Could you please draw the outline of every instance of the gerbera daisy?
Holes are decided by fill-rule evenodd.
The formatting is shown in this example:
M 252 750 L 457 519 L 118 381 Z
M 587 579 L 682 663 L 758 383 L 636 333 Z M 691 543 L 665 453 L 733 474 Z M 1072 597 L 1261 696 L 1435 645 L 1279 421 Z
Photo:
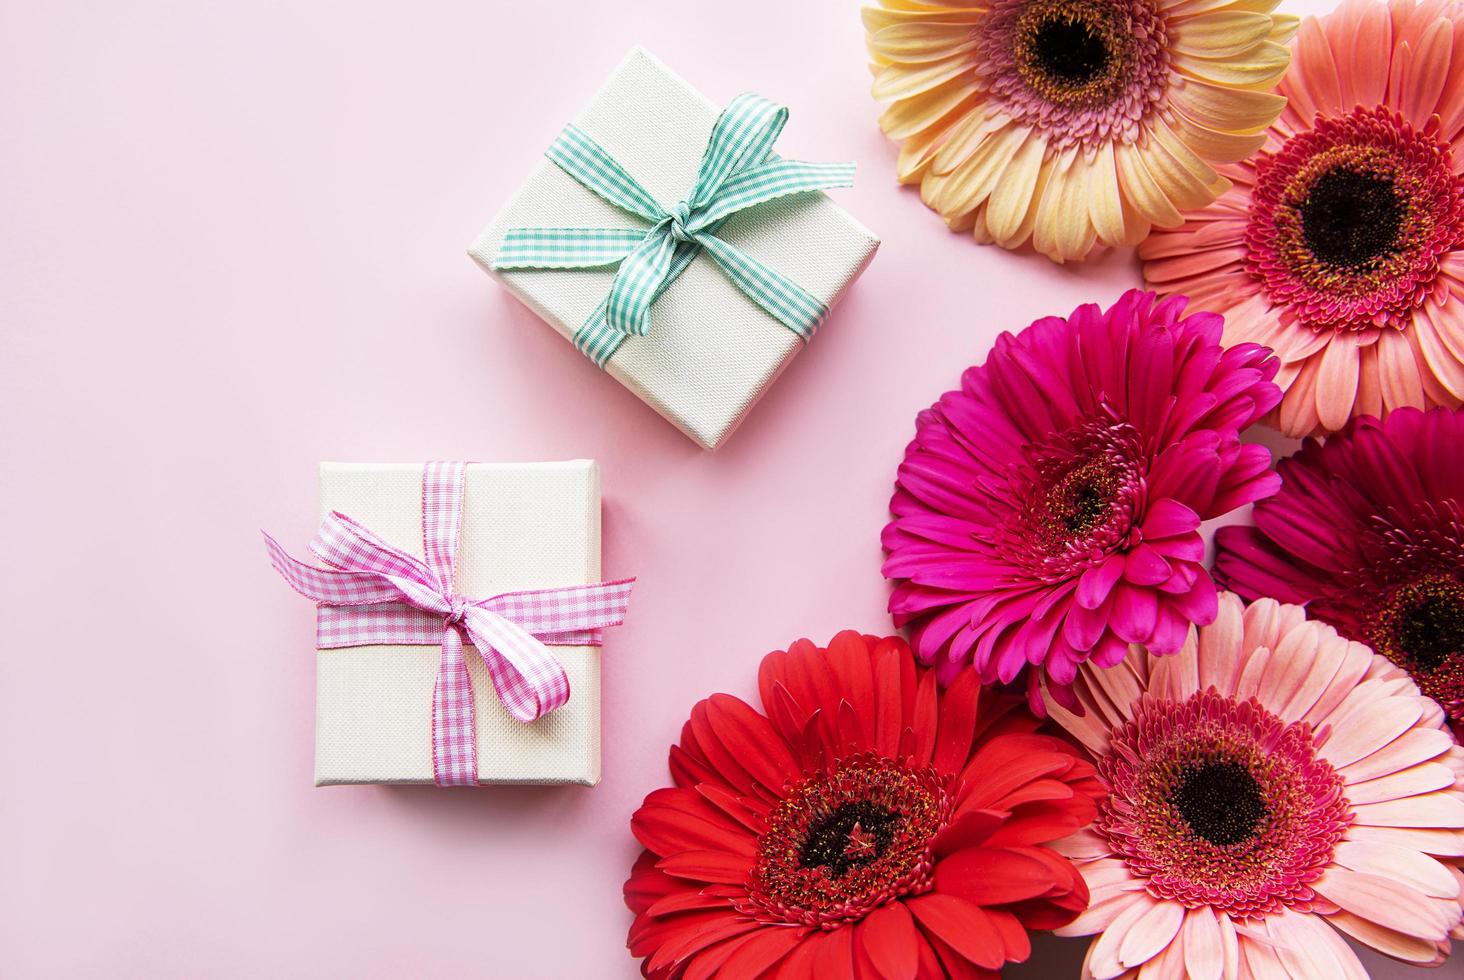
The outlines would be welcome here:
M 1340 429 L 1351 416 L 1385 414 L 1402 407 L 1459 406 L 1464 393 L 1464 161 L 1455 145 L 1464 131 L 1464 4 L 1443 0 L 1346 1 L 1334 14 L 1305 22 L 1296 41 L 1293 65 L 1278 90 L 1291 100 L 1256 159 L 1220 169 L 1235 185 L 1211 207 L 1194 214 L 1176 231 L 1157 233 L 1140 248 L 1147 280 L 1158 289 L 1188 294 L 1199 307 L 1225 313 L 1225 342 L 1255 342 L 1271 347 L 1283 363 L 1276 380 L 1287 393 L 1272 423 L 1293 437 Z
M 1133 642 L 1143 642 L 1155 653 L 1178 652 L 1191 625 L 1214 619 L 1217 592 L 1204 566 L 1200 523 L 1272 493 L 1278 484 L 1266 447 L 1240 444 L 1238 433 L 1275 406 L 1281 394 L 1271 381 L 1277 362 L 1255 344 L 1220 348 L 1221 318 L 1208 312 L 1182 318 L 1182 296 L 1155 304 L 1153 295 L 1130 290 L 1107 312 L 1089 304 L 1069 317 L 1039 320 L 1016 336 L 1002 334 L 985 364 L 965 371 L 961 386 L 917 417 L 916 434 L 901 465 L 883 543 L 889 554 L 882 571 L 897 582 L 889 604 L 898 626 L 912 625 L 917 655 L 948 682 L 970 662 L 984 683 L 1013 683 L 1029 665 L 1042 665 L 1061 699 L 1083 660 L 1112 667 Z M 1035 669 L 1026 676 L 1034 711 L 1042 711 Z
M 1462 874 L 1452 865 L 1464 851 L 1464 753 L 1444 729 L 1442 712 L 1398 668 L 1294 607 L 1263 599 L 1243 611 L 1239 597 L 1226 593 L 1215 624 L 1200 629 L 1177 656 L 1157 658 L 1141 650 L 1110 672 L 1084 668 L 1076 684 L 1082 716 L 1056 706 L 1053 717 L 1090 749 L 1108 791 L 1095 824 L 1056 845 L 1077 862 L 1091 889 L 1092 905 L 1062 935 L 1099 934 L 1088 950 L 1085 977 L 1270 978 L 1365 980 L 1367 975 L 1341 935 L 1397 958 L 1426 965 L 1441 962 L 1460 923 Z
M 1464 411 L 1404 409 L 1383 420 L 1360 418 L 1322 444 L 1310 439 L 1297 454 L 1279 463 L 1282 486 L 1278 494 L 1255 507 L 1253 527 L 1230 526 L 1217 532 L 1216 575 L 1226 587 L 1249 599 L 1267 596 L 1307 606 L 1309 614 L 1334 626 L 1343 636 L 1365 643 L 1408 673 L 1424 693 L 1440 702 L 1459 733 L 1464 734 Z
M 1030 951 L 1027 929 L 1047 929 L 1071 921 L 1087 904 L 1087 891 L 1072 864 L 1043 845 L 1089 824 L 1095 813 L 1095 772 L 1066 741 L 1034 733 L 1039 724 L 1016 698 L 980 689 L 972 675 L 943 692 L 899 638 L 876 639 L 845 631 L 822 650 L 805 640 L 764 658 L 758 677 L 763 713 L 734 697 L 719 694 L 697 704 L 669 758 L 674 786 L 652 792 L 632 819 L 633 834 L 646 847 L 624 888 L 635 917 L 627 944 L 647 977 L 751 980 L 775 970 L 778 977 L 954 977 L 994 980 L 1004 962 L 1025 960 Z
M 893 102 L 879 120 L 887 136 L 903 142 L 896 171 L 901 182 L 920 183 L 922 199 L 956 230 L 972 230 L 977 240 L 1015 249 L 1030 239 L 1038 251 L 1059 262 L 1084 257 L 1097 243 L 1133 245 L 1154 226 L 1180 225 L 1180 210 L 1209 204 L 1230 185 L 1210 164 L 1241 160 L 1261 146 L 1265 129 L 1281 111 L 1285 101 L 1269 92 L 1289 64 L 1284 42 L 1296 28 L 1296 18 L 1270 14 L 1279 0 L 884 0 L 864 11 L 876 98 Z

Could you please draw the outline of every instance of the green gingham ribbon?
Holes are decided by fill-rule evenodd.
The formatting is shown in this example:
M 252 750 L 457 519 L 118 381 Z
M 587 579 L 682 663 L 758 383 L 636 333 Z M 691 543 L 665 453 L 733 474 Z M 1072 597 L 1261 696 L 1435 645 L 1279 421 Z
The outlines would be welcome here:
M 609 203 L 650 223 L 648 228 L 519 227 L 507 231 L 493 264 L 494 269 L 577 269 L 619 265 L 610 293 L 573 336 L 577 347 L 603 368 L 628 334 L 643 336 L 649 331 L 650 308 L 701 251 L 706 252 L 746 296 L 806 342 L 828 314 L 827 306 L 793 281 L 717 237 L 716 231 L 733 214 L 784 196 L 852 185 L 855 165 L 809 163 L 779 159 L 771 151 L 788 118 L 787 108 L 751 93 L 736 97 L 714 124 L 692 191 L 670 211 L 663 208 L 605 149 L 572 123 L 566 127 L 545 155 L 571 177 Z

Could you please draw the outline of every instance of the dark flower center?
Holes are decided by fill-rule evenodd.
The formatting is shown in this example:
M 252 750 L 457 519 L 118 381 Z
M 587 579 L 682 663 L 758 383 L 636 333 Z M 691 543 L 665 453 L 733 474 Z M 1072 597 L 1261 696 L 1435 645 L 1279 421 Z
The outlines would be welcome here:
M 1196 834 L 1213 844 L 1224 846 L 1236 844 L 1251 838 L 1266 814 L 1260 785 L 1246 767 L 1233 761 L 1213 761 L 1183 770 L 1173 801 L 1181 815 Z
M 1313 183 L 1299 209 L 1305 241 L 1317 259 L 1329 265 L 1349 269 L 1363 268 L 1378 259 L 1395 254 L 1406 209 L 1390 176 L 1339 167 L 1321 174 Z
M 1089 24 L 1076 20 L 1055 18 L 1039 24 L 1033 36 L 1032 47 L 1035 62 L 1048 77 L 1074 87 L 1085 85 L 1101 75 L 1108 66 L 1110 54 L 1105 43 Z
M 1084 534 L 1097 525 L 1106 514 L 1111 504 L 1114 479 L 1112 475 L 1090 464 L 1076 471 L 1059 487 L 1054 495 L 1054 515 L 1070 536 Z
M 1100 0 L 1038 0 L 1025 8 L 1013 27 L 1011 56 L 1024 87 L 1049 105 L 1080 109 L 1112 104 L 1124 94 L 1125 85 L 1134 68 L 1136 38 L 1127 35 L 1135 26 L 1120 8 Z
M 1273 914 L 1316 897 L 1308 885 L 1324 872 L 1351 818 L 1341 776 L 1316 752 L 1309 723 L 1287 723 L 1252 698 L 1242 702 L 1210 688 L 1181 701 L 1143 696 L 1131 720 L 1111 731 L 1109 750 L 1099 760 L 1098 771 L 1111 794 L 1100 806 L 1094 829 L 1155 898 L 1177 901 L 1189 908 L 1207 907 L 1240 918 Z
M 842 804 L 812 826 L 799 852 L 799 863 L 802 868 L 826 867 L 834 878 L 842 878 L 853 866 L 869 864 L 882 855 L 891 844 L 899 819 L 898 815 L 883 807 L 868 801 Z
M 1106 413 L 1029 447 L 1025 450 L 1026 464 L 1012 473 L 1014 498 L 1021 500 L 1021 509 L 1003 532 L 1001 546 L 1036 574 L 1056 579 L 1069 576 L 1124 544 L 1143 496 L 1142 448 L 1134 427 Z
M 1401 667 L 1415 673 L 1415 678 L 1430 696 L 1437 696 L 1418 672 L 1428 673 L 1464 669 L 1464 584 L 1449 575 L 1433 575 L 1396 588 L 1382 605 L 1367 632 L 1366 640 L 1379 652 Z
M 1456 596 L 1435 596 L 1426 597 L 1403 615 L 1398 627 L 1399 646 L 1417 663 L 1426 669 L 1436 669 L 1449 657 L 1464 650 L 1464 608 Z
M 1418 305 L 1437 288 L 1441 262 L 1464 236 L 1464 180 L 1454 174 L 1450 144 L 1441 139 L 1437 122 L 1417 130 L 1385 106 L 1369 109 L 1358 107 L 1344 117 L 1317 116 L 1313 126 L 1291 137 L 1275 152 L 1264 151 L 1256 156 L 1256 176 L 1246 234 L 1246 268 L 1264 287 L 1271 303 L 1313 330 L 1365 331 L 1387 326 L 1406 330 Z
M 758 919 L 824 927 L 857 920 L 882 903 L 927 886 L 932 867 L 931 850 L 935 838 L 948 818 L 950 805 L 945 780 L 931 767 L 912 768 L 899 760 L 864 754 L 842 760 L 830 771 L 814 771 L 788 788 L 781 802 L 766 815 L 767 830 L 758 838 L 758 854 L 747 881 L 748 899 L 741 911 Z

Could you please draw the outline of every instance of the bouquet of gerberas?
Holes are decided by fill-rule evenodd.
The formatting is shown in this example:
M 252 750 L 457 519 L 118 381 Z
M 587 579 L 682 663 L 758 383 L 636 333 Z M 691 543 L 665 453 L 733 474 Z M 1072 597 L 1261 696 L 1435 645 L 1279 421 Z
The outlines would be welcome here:
M 989 356 L 915 420 L 883 535 L 892 615 L 911 642 L 840 634 L 825 651 L 804 641 L 763 660 L 760 711 L 724 694 L 698 704 L 670 756 L 674 786 L 651 793 L 631 823 L 645 849 L 626 886 L 633 950 L 648 977 L 991 977 L 1030 954 L 1029 931 L 1091 937 L 1082 977 L 1241 980 L 1367 977 L 1349 940 L 1410 964 L 1442 964 L 1464 924 L 1464 608 L 1464 164 L 1452 151 L 1464 125 L 1464 2 L 1346 0 L 1333 16 L 1300 23 L 1263 2 L 883 0 L 865 14 L 884 131 L 902 142 L 898 171 L 951 226 L 1012 249 L 1027 243 L 1057 261 L 1082 258 L 1098 245 L 1137 245 L 1154 293 L 1136 292 L 1001 336 Z M 1313 438 L 1279 466 L 1243 433 L 1257 423 Z M 1216 538 L 1212 571 L 1202 524 L 1246 512 Z

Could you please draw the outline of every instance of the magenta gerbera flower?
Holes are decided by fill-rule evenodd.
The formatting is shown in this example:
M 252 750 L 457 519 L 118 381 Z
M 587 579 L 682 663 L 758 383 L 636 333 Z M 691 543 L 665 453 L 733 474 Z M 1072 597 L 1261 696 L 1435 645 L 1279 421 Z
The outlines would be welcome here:
M 1464 448 L 1464 410 L 1401 409 L 1382 422 L 1365 416 L 1323 443 L 1309 439 L 1297 454 L 1279 463 L 1282 485 L 1278 495 L 1255 508 L 1253 527 L 1227 527 L 1217 534 L 1216 575 L 1247 600 L 1267 596 L 1306 606 L 1309 614 L 1334 626 L 1344 636 L 1365 643 L 1409 673 L 1422 691 L 1443 705 L 1457 732 L 1464 733 Z
M 1222 318 L 1207 312 L 1184 317 L 1185 297 L 1155 303 L 1153 294 L 1130 290 L 1107 312 L 1089 304 L 1069 317 L 1041 319 L 1017 335 L 1002 334 L 985 364 L 965 371 L 961 386 L 917 417 L 917 432 L 901 466 L 883 543 L 889 554 L 883 572 L 897 583 L 889 605 L 898 625 L 912 625 L 915 650 L 947 682 L 972 662 L 984 683 L 1014 683 L 1029 665 L 1041 666 L 1055 698 L 1066 699 L 1079 663 L 1113 666 L 1135 642 L 1160 655 L 1179 651 L 1192 624 L 1207 625 L 1217 614 L 1216 590 L 1204 565 L 1200 523 L 1273 493 L 1279 483 L 1263 446 L 1241 445 L 1239 433 L 1278 404 L 1277 363 L 1265 348 L 1247 344 L 1221 349 Z M 1035 669 L 1025 678 L 1034 709 L 1042 710 Z

